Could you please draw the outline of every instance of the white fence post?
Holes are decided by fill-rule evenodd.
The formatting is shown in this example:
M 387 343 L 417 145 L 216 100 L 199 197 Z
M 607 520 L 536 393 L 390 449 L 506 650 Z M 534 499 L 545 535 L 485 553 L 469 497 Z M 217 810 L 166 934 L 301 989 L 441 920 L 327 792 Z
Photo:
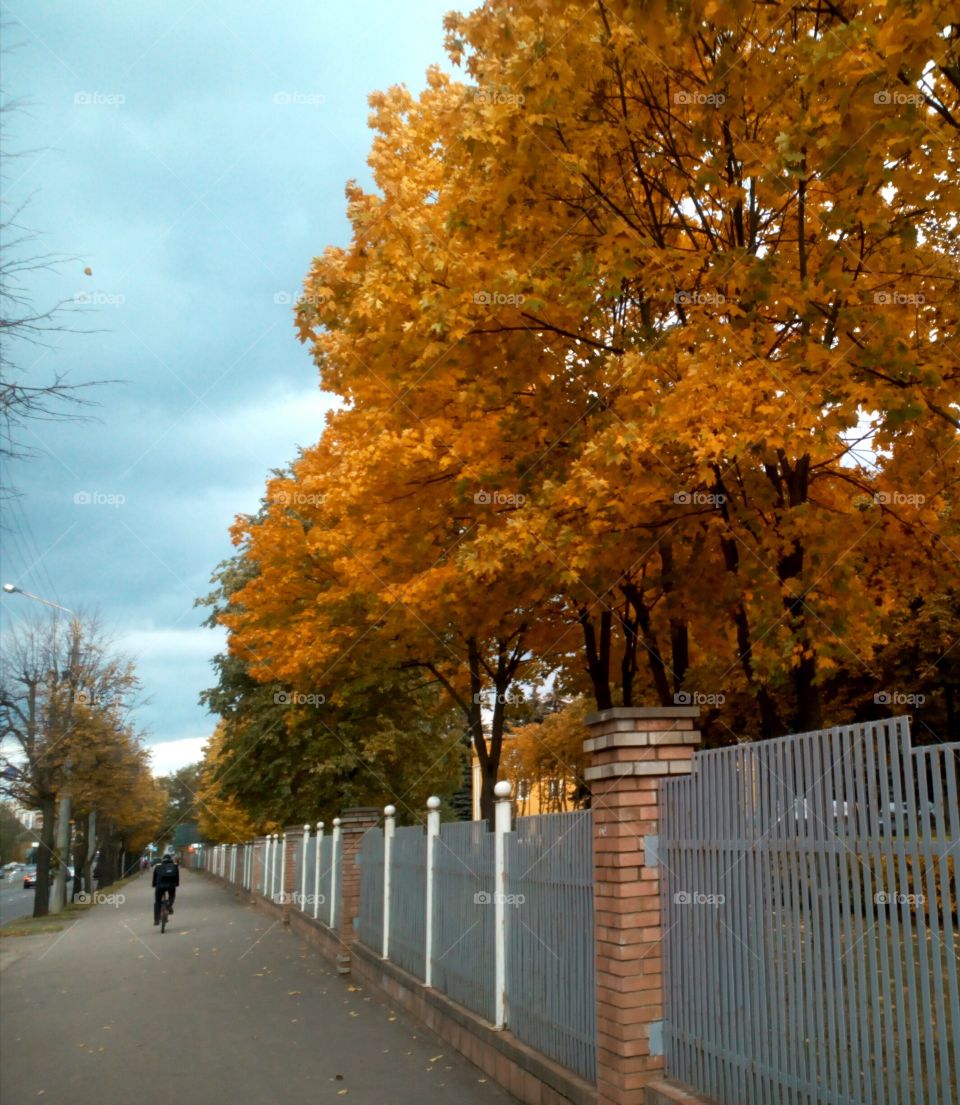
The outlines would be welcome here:
M 318 918 L 320 892 L 319 894 L 320 877 L 321 855 L 322 846 L 324 831 L 324 821 L 318 821 L 316 827 L 316 843 L 314 877 L 314 890 L 313 913 L 314 920 Z
M 299 908 L 305 912 L 306 902 L 307 866 L 306 867 L 308 847 L 310 838 L 311 827 L 308 823 L 303 825 L 303 831 L 301 845 L 301 875 L 300 898 Z
M 272 843 L 272 837 L 268 833 L 264 839 L 263 856 L 263 897 L 267 896 L 269 874 L 270 868 L 270 850 Z
M 387 804 L 384 808 L 383 856 L 383 912 L 382 935 L 382 958 L 389 959 L 389 949 L 392 847 L 395 830 L 395 807 Z
M 329 925 L 332 929 L 334 924 L 337 893 L 338 861 L 338 850 L 341 834 L 341 821 L 338 817 L 333 819 L 333 827 L 331 847 L 331 869 L 329 915 Z
M 440 828 L 440 798 L 431 795 L 427 800 L 426 881 L 425 910 L 425 941 L 424 984 L 428 987 L 432 986 L 433 940 L 433 912 L 435 857 L 435 847 Z
M 501 781 L 495 785 L 495 839 L 494 843 L 495 857 L 494 903 L 495 915 L 495 1023 L 496 1029 L 504 1029 L 506 1022 L 506 870 L 505 866 L 506 852 L 506 835 L 511 829 L 511 782 Z
M 282 839 L 279 878 L 279 903 L 285 904 L 285 866 L 287 846 L 287 835 L 286 831 L 282 835 Z

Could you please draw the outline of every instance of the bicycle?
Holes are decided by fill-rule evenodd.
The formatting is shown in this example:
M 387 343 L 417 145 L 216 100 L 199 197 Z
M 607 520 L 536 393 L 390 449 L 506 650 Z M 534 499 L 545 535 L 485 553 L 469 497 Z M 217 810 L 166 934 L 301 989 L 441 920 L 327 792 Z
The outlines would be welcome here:
M 162 935 L 165 931 L 166 925 L 170 915 L 170 908 L 169 891 L 164 890 L 160 902 L 160 930 Z

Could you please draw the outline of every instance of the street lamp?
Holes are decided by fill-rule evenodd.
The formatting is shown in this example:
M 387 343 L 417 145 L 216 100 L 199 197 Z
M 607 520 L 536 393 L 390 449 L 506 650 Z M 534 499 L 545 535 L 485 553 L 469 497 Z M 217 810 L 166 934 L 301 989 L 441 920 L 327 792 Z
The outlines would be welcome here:
M 11 583 L 5 583 L 3 586 L 3 592 L 20 594 L 51 607 L 61 610 L 76 617 L 75 612 L 57 603 L 46 599 L 25 590 Z
M 66 892 L 67 861 L 69 857 L 71 838 L 71 815 L 72 799 L 69 789 L 69 775 L 66 789 L 61 792 L 58 815 L 56 847 L 59 861 L 55 872 L 53 892 L 53 913 L 59 913 L 65 904 Z M 20 594 L 50 607 L 66 612 L 76 619 L 75 612 L 57 603 L 30 592 L 26 591 L 12 583 L 5 583 L 2 590 L 9 594 Z M 69 771 L 70 763 L 68 759 L 67 766 Z

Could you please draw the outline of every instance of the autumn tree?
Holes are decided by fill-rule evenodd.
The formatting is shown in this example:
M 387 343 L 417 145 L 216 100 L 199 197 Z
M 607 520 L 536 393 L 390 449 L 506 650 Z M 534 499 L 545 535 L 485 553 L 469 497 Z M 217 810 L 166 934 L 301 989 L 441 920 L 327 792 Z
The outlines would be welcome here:
M 448 22 L 450 52 L 474 82 L 466 88 L 433 71 L 419 99 L 399 88 L 373 98 L 375 138 L 370 159 L 379 193 L 348 192 L 354 239 L 348 250 L 329 250 L 314 264 L 299 311 L 300 332 L 312 343 L 323 383 L 367 416 L 371 452 L 399 408 L 410 425 L 400 444 L 422 460 L 436 439 L 444 448 L 422 481 L 451 479 L 468 433 L 490 457 L 510 458 L 504 429 L 523 424 L 544 457 L 524 474 L 524 506 L 457 552 L 458 569 L 476 583 L 492 586 L 504 562 L 532 564 L 567 604 L 567 624 L 583 631 L 583 654 L 598 705 L 630 701 L 640 677 L 661 701 L 720 691 L 752 697 L 761 736 L 822 723 L 821 682 L 839 667 L 860 664 L 887 633 L 890 589 L 876 569 L 894 556 L 935 588 L 953 566 L 956 408 L 956 255 L 948 180 L 956 165 L 956 28 L 937 4 L 888 9 L 870 4 L 783 12 L 778 5 L 490 4 Z M 623 640 L 617 676 L 611 643 L 616 630 Z
M 5 636 L 0 677 L 0 724 L 3 741 L 12 743 L 20 772 L 13 791 L 20 804 L 42 811 L 43 821 L 38 858 L 34 916 L 48 914 L 51 864 L 67 863 L 67 856 L 57 856 L 54 844 L 57 798 L 65 792 L 75 793 L 84 812 L 95 808 L 100 800 L 129 799 L 130 774 L 125 774 L 125 758 L 142 759 L 138 740 L 131 727 L 129 716 L 140 687 L 132 662 L 114 651 L 98 619 L 54 616 L 28 623 Z
M 203 695 L 206 705 L 222 719 L 222 742 L 206 782 L 219 797 L 232 800 L 261 827 L 277 827 L 296 820 L 332 819 L 342 805 L 393 802 L 403 814 L 414 816 L 429 793 L 450 794 L 462 775 L 462 741 L 437 693 L 415 671 L 397 666 L 372 638 L 362 651 L 353 648 L 351 662 L 332 673 L 328 656 L 336 657 L 337 628 L 315 637 L 310 634 L 316 623 L 298 624 L 296 612 L 302 605 L 267 602 L 281 572 L 286 581 L 288 599 L 313 582 L 302 561 L 275 557 L 261 565 L 247 548 L 217 573 L 218 589 L 210 595 L 211 621 L 232 625 L 246 617 L 248 606 L 265 616 L 253 632 L 230 634 L 230 652 L 217 658 L 218 684 Z M 342 632 L 350 631 L 351 621 L 343 622 Z

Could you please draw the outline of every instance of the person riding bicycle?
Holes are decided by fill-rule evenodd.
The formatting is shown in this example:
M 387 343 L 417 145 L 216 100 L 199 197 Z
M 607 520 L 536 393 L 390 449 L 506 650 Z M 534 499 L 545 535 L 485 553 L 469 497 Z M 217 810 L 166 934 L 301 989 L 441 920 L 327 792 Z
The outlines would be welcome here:
M 176 894 L 176 889 L 179 885 L 179 868 L 175 861 L 175 854 L 172 847 L 168 847 L 159 863 L 154 867 L 152 884 L 155 890 L 154 913 L 154 924 L 158 925 L 160 921 L 160 915 L 161 901 L 165 893 L 168 897 L 168 912 L 173 915 L 173 906 Z

